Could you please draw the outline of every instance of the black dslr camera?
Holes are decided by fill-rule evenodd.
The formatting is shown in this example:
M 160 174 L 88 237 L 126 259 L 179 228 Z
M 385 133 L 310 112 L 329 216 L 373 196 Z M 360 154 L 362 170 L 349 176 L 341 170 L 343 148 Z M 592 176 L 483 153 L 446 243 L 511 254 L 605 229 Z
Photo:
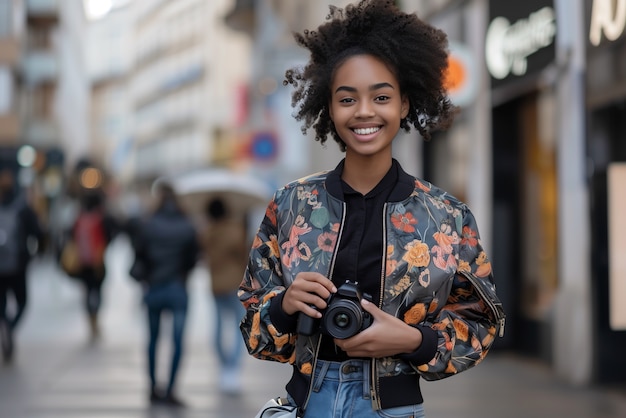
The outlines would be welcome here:
M 350 338 L 371 325 L 373 320 L 370 314 L 361 308 L 360 301 L 363 298 L 371 302 L 373 298 L 367 293 L 362 294 L 358 288 L 357 283 L 347 280 L 344 284 L 340 286 L 335 294 L 331 294 L 328 300 L 327 307 L 323 310 L 321 319 L 311 317 L 301 312 L 298 318 L 297 333 L 307 336 L 313 335 L 318 329 L 323 333 L 332 337 L 340 339 Z

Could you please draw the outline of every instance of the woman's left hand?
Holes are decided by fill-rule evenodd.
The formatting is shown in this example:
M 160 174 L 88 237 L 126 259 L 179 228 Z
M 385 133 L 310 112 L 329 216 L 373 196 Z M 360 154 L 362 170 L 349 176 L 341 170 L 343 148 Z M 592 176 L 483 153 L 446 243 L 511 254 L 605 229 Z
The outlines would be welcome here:
M 402 353 L 410 353 L 416 350 L 422 344 L 422 335 L 419 330 L 407 324 L 401 320 L 381 310 L 374 304 L 362 299 L 361 304 L 364 310 L 368 312 L 372 315 L 373 321 L 372 325 L 366 329 L 352 337 L 347 339 L 334 339 L 335 344 L 347 353 L 350 357 L 367 357 L 378 358 L 392 356 Z

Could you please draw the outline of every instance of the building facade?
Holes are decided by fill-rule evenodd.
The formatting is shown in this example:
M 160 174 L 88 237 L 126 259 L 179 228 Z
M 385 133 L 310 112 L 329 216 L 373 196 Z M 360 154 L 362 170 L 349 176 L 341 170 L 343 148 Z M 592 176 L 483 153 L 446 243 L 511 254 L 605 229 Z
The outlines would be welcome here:
M 586 0 L 584 4 L 586 75 L 584 79 L 586 132 L 587 174 L 589 189 L 591 289 L 593 304 L 594 375 L 598 381 L 622 383 L 626 362 L 620 355 L 620 349 L 626 342 L 626 312 L 622 298 L 626 291 L 626 272 L 624 261 L 626 226 L 621 220 L 626 206 L 626 195 L 624 171 L 626 166 L 626 47 L 626 1 Z
M 133 180 L 134 168 L 132 132 L 133 112 L 133 99 L 129 93 L 134 57 L 134 19 L 133 8 L 127 3 L 109 11 L 104 17 L 90 22 L 88 26 L 85 54 L 90 83 L 90 158 L 100 166 L 105 167 L 118 182 L 125 184 Z
M 135 10 L 135 56 L 130 89 L 133 100 L 133 123 L 132 138 L 136 155 L 134 179 L 148 182 L 159 176 L 212 165 L 218 158 L 221 133 L 231 131 L 237 123 L 238 89 L 248 78 L 250 53 L 247 47 L 249 41 L 246 37 L 227 28 L 222 19 L 230 5 L 230 1 L 181 0 L 176 2 L 153 0 L 132 3 Z

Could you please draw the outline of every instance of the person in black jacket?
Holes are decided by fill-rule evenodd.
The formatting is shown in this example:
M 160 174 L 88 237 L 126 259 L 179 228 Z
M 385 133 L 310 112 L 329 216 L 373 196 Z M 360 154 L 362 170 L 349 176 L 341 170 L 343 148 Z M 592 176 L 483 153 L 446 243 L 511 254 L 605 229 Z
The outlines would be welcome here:
M 36 214 L 15 186 L 15 178 L 11 170 L 5 168 L 0 174 L 0 340 L 2 344 L 3 359 L 6 363 L 12 360 L 14 351 L 13 333 L 21 319 L 27 303 L 27 285 L 26 278 L 27 268 L 32 256 L 28 246 L 29 237 L 35 238 L 38 244 L 38 248 L 42 248 L 43 240 L 43 234 Z M 15 311 L 11 315 L 7 310 L 7 299 L 9 294 L 13 295 L 16 307 Z
M 186 286 L 187 279 L 197 260 L 199 249 L 195 228 L 181 208 L 174 191 L 170 185 L 163 183 L 158 186 L 159 202 L 157 208 L 148 218 L 137 225 L 136 234 L 132 239 L 138 261 L 144 266 L 143 277 L 137 278 L 145 285 L 144 301 L 147 308 L 149 324 L 149 333 L 148 356 L 150 384 L 150 401 L 164 403 L 175 406 L 183 406 L 183 402 L 174 393 L 176 379 L 183 352 L 183 337 L 187 315 L 188 297 Z M 173 316 L 173 350 L 169 381 L 163 393 L 157 385 L 156 372 L 156 355 L 161 315 L 168 310 Z

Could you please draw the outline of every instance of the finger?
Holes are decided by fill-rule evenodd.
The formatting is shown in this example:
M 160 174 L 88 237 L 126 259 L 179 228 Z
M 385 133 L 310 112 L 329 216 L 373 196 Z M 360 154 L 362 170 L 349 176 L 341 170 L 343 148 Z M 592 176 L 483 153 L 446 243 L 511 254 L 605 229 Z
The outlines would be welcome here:
M 337 291 L 334 285 L 330 280 L 318 273 L 313 274 L 309 272 L 299 274 L 294 281 L 291 286 L 299 290 L 317 295 L 323 299 L 328 299 L 331 294 Z
M 311 305 L 307 304 L 303 304 L 302 309 L 299 311 L 311 317 L 316 318 L 318 319 L 322 317 L 322 315 L 319 309 Z
M 302 272 L 297 275 L 296 279 L 300 278 L 305 280 L 311 283 L 316 283 L 324 287 L 327 291 L 334 294 L 337 290 L 333 282 L 323 275 L 317 272 Z
M 365 299 L 361 299 L 360 303 L 363 309 L 364 310 L 371 314 L 374 318 L 379 315 L 382 311 L 373 303 Z
M 326 299 L 323 298 L 314 293 L 307 292 L 301 296 L 300 300 L 306 305 L 312 309 L 322 310 L 326 309 L 327 305 Z
M 354 356 L 363 349 L 363 345 L 366 340 L 358 335 L 356 335 L 347 339 L 334 339 L 334 343 L 341 349 L 351 356 Z
M 306 291 L 298 290 L 292 286 L 288 288 L 282 301 L 282 310 L 291 316 L 297 312 L 307 312 L 311 316 L 315 315 L 313 311 L 318 310 L 323 310 L 326 306 L 326 301 L 315 294 Z

